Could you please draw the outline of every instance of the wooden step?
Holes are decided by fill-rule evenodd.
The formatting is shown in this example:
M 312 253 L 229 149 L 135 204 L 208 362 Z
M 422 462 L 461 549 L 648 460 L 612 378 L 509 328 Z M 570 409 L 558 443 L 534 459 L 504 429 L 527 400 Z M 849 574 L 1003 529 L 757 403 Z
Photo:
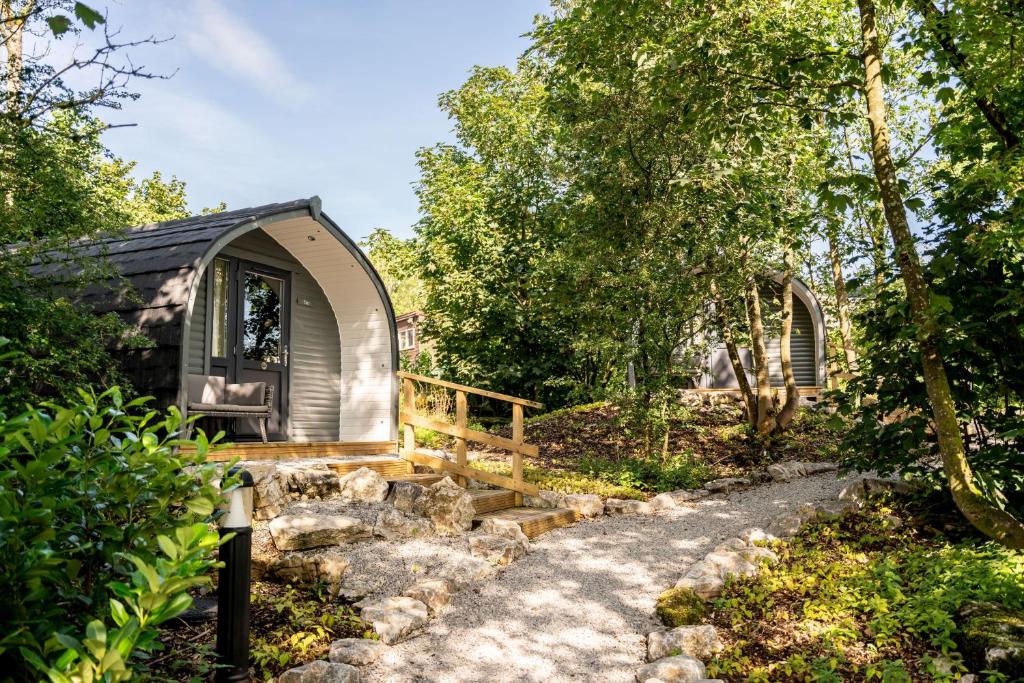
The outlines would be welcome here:
M 329 460 L 325 464 L 341 476 L 365 467 L 375 471 L 386 479 L 394 477 L 400 477 L 412 474 L 410 463 L 396 456 L 389 457 L 385 456 L 378 457 L 370 456 L 356 457 L 349 456 Z
M 445 478 L 445 475 L 433 473 L 411 473 L 409 474 L 393 475 L 385 478 L 390 482 L 395 482 L 399 481 L 416 483 L 425 486 L 429 486 Z
M 478 515 L 499 511 L 514 507 L 515 503 L 515 492 L 502 489 L 469 489 L 468 493 L 472 496 L 475 510 Z
M 523 507 L 512 507 L 508 508 L 479 514 L 473 520 L 480 521 L 487 519 L 500 519 L 514 521 L 518 523 L 527 537 L 534 538 L 553 529 L 569 525 L 577 521 L 580 517 L 576 510 L 558 508 L 552 509 L 546 509 Z

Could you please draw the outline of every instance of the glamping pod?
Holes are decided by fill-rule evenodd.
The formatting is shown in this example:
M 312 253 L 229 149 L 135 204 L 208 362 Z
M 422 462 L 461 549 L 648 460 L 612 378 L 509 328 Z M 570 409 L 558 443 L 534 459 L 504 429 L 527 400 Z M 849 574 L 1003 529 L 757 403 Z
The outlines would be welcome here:
M 796 384 L 804 394 L 817 394 L 826 381 L 826 344 L 825 321 L 822 307 L 813 292 L 799 279 L 793 277 L 793 323 L 791 341 L 791 356 Z M 714 347 L 704 362 L 697 380 L 697 389 L 738 389 L 738 382 L 724 344 L 720 343 Z M 766 340 L 771 381 L 773 387 L 783 387 L 784 383 L 781 367 L 780 340 L 777 336 Z M 781 274 L 774 274 L 764 290 L 763 306 L 777 315 L 781 308 Z M 740 357 L 751 383 L 755 382 L 751 349 L 740 348 Z
M 184 415 L 192 404 L 215 401 L 231 404 L 232 398 L 198 396 L 209 386 L 259 387 L 270 405 L 265 427 L 270 441 L 394 444 L 397 437 L 397 395 L 398 345 L 392 306 L 382 281 L 357 245 L 321 209 L 320 198 L 314 198 L 199 216 L 127 229 L 112 237 L 81 245 L 80 254 L 103 254 L 130 287 L 123 293 L 112 287 L 92 287 L 83 296 L 99 312 L 115 312 L 153 341 L 149 348 L 121 350 L 124 372 L 139 391 L 154 395 L 161 406 L 177 405 Z M 235 440 L 259 439 L 259 419 L 233 419 Z

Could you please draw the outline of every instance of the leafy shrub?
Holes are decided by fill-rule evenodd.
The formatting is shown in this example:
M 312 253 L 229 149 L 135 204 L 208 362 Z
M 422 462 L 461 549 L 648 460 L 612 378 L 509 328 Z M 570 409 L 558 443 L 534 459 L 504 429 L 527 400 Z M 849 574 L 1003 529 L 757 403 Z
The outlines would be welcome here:
M 622 458 L 618 459 L 586 458 L 581 461 L 579 467 L 581 472 L 619 486 L 634 488 L 639 490 L 656 492 L 698 488 L 715 477 L 713 470 L 707 465 L 694 459 L 692 452 L 663 459 L 653 457 L 643 458 Z
M 535 467 L 524 464 L 523 473 L 524 481 L 534 484 L 542 489 L 564 493 L 577 493 L 594 494 L 604 497 L 643 499 L 647 497 L 646 493 L 636 488 L 612 483 L 584 473 L 543 467 Z M 491 461 L 478 460 L 471 463 L 470 467 L 506 476 L 511 476 L 511 465 L 507 463 Z
M 144 409 L 145 398 L 126 402 L 116 387 L 99 394 L 79 390 L 79 400 L 66 406 L 46 403 L 10 418 L 0 413 L 0 618 L 5 627 L 0 635 L 0 669 L 10 681 L 36 681 L 47 675 L 54 683 L 127 680 L 141 664 L 141 655 L 159 648 L 155 626 L 187 610 L 192 601 L 185 591 L 207 582 L 219 536 L 208 527 L 221 492 L 213 483 L 221 470 L 205 460 L 210 444 L 200 432 L 193 455 L 174 451 L 180 416 L 173 408 L 165 418 Z
M 764 568 L 757 577 L 729 581 L 723 596 L 714 602 L 714 620 L 727 642 L 727 648 L 709 667 L 710 674 L 725 678 L 783 681 L 873 679 L 897 681 L 922 680 L 925 673 L 940 679 L 933 660 L 941 656 L 959 662 L 958 645 L 964 635 L 958 614 L 965 604 L 991 602 L 1019 615 L 1024 611 L 1024 587 L 1019 580 L 1024 570 L 1024 554 L 973 538 L 957 542 L 916 531 L 927 524 L 909 524 L 894 530 L 890 516 L 893 510 L 881 503 L 873 503 L 871 508 L 838 520 L 807 525 L 790 543 L 776 546 L 781 562 Z M 832 679 L 818 676 L 823 665 L 830 665 Z

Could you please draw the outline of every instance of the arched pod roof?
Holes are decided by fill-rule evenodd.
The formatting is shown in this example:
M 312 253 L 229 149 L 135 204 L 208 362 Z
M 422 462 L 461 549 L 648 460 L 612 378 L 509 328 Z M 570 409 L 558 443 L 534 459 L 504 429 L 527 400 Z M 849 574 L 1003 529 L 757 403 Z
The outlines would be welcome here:
M 292 201 L 187 218 L 126 229 L 110 236 L 75 245 L 72 256 L 101 256 L 133 287 L 125 292 L 111 284 L 91 286 L 79 294 L 78 298 L 98 312 L 115 312 L 152 340 L 154 346 L 143 349 L 121 349 L 125 372 L 139 390 L 156 396 L 162 405 L 181 404 L 189 321 L 198 284 L 206 267 L 225 245 L 247 232 L 262 228 L 273 235 L 275 223 L 292 227 L 306 225 L 316 229 L 317 235 L 327 234 L 349 254 L 353 266 L 362 271 L 378 294 L 391 336 L 391 372 L 398 369 L 398 355 L 393 309 L 382 280 L 357 245 L 322 211 L 319 197 Z M 68 262 L 60 259 L 39 267 L 38 271 L 59 278 L 68 268 Z

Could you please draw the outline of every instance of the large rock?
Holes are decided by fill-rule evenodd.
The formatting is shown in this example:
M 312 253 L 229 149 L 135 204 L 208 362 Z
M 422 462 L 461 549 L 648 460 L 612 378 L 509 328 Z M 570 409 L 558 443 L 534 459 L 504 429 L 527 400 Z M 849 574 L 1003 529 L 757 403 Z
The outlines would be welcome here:
M 575 511 L 582 517 L 587 518 L 592 518 L 600 516 L 604 513 L 604 504 L 599 496 L 595 494 L 569 494 L 564 497 L 564 503 L 566 507 Z
M 707 490 L 700 489 L 698 490 L 679 490 L 657 494 L 648 503 L 656 510 L 662 510 L 673 509 L 678 507 L 685 503 L 695 501 L 707 496 L 708 494 Z
M 386 500 L 392 504 L 397 510 L 408 513 L 414 512 L 415 503 L 422 495 L 427 488 L 414 482 L 408 482 L 398 481 L 393 484 L 391 491 Z
M 277 465 L 280 472 L 287 477 L 288 488 L 294 498 L 305 500 L 323 498 L 336 494 L 339 489 L 339 475 L 325 463 L 293 463 L 281 462 Z
M 281 683 L 360 683 L 360 672 L 356 667 L 346 664 L 317 660 L 289 670 L 281 674 L 277 680 Z
M 267 520 L 272 519 L 279 515 L 282 509 L 287 503 L 289 499 L 289 491 L 287 477 L 280 472 L 274 463 L 247 463 L 245 468 L 253 478 L 254 486 L 254 518 L 258 520 Z
M 654 512 L 654 508 L 650 504 L 645 501 L 626 499 L 607 498 L 605 502 L 604 510 L 606 515 L 618 515 L 649 514 Z
M 775 463 L 767 467 L 767 472 L 771 479 L 777 482 L 787 482 L 807 475 L 807 471 L 804 462 L 784 462 L 782 463 Z
M 695 683 L 705 678 L 706 670 L 703 663 L 693 657 L 684 654 L 661 659 L 643 666 L 637 673 L 637 681 L 644 683 L 652 679 L 665 683 Z
M 892 492 L 899 495 L 906 495 L 912 493 L 918 488 L 917 484 L 906 480 L 886 479 L 874 477 L 863 477 L 853 481 L 845 486 L 838 496 L 840 500 L 861 502 L 871 495 L 876 495 L 887 492 Z
M 471 530 L 474 517 L 476 513 L 471 495 L 452 481 L 450 477 L 445 478 L 429 487 L 416 501 L 414 507 L 415 513 L 430 519 L 436 532 L 445 535 L 454 535 L 463 534 Z
M 267 568 L 266 573 L 278 580 L 306 586 L 321 582 L 326 583 L 330 589 L 332 594 L 336 594 L 349 565 L 349 560 L 338 552 L 326 551 L 327 552 L 286 553 L 275 558 Z
M 388 483 L 380 474 L 373 470 L 365 467 L 360 468 L 341 477 L 339 482 L 341 499 L 346 501 L 371 503 L 384 501 L 388 493 Z
M 360 667 L 367 666 L 376 661 L 387 647 L 382 641 L 360 638 L 345 638 L 332 642 L 329 653 L 329 658 L 331 662 Z
M 421 580 L 404 591 L 403 595 L 419 601 L 425 604 L 431 614 L 435 613 L 450 602 L 453 589 L 453 582 L 443 578 Z
M 807 462 L 803 463 L 804 469 L 808 476 L 821 473 L 836 471 L 840 468 L 837 463 L 828 461 L 820 461 L 818 462 Z
M 457 591 L 468 587 L 474 583 L 490 578 L 496 571 L 493 565 L 486 560 L 471 556 L 463 557 L 457 561 L 443 567 L 435 573 L 440 576 L 451 581 Z
M 529 539 L 517 522 L 510 520 L 487 518 L 482 521 L 478 529 L 483 534 L 489 534 L 503 536 L 512 540 L 519 546 L 524 555 L 529 552 L 530 543 Z
M 704 487 L 709 493 L 728 493 L 746 488 L 752 485 L 751 479 L 744 477 L 728 477 L 714 480 L 706 483 Z
M 387 539 L 416 538 L 427 536 L 432 533 L 432 527 L 430 523 L 422 518 L 407 515 L 394 508 L 388 508 L 377 514 L 373 529 L 374 535 Z
M 652 632 L 648 635 L 647 644 L 647 658 L 649 662 L 664 658 L 675 652 L 681 653 L 703 661 L 710 659 L 724 647 L 715 627 L 708 625 L 698 625 L 694 626 L 682 626 L 669 630 Z
M 777 538 L 758 527 L 753 527 L 746 529 L 739 534 L 739 538 L 744 541 L 747 545 L 753 545 L 759 542 L 770 542 L 778 540 Z
M 749 576 L 757 573 L 758 568 L 756 564 L 747 559 L 740 552 L 732 551 L 715 551 L 706 555 L 703 560 L 704 563 L 716 567 L 723 578 L 731 576 Z
M 688 590 L 702 598 L 708 599 L 720 596 L 725 586 L 725 581 L 718 567 L 702 560 L 692 565 L 684 575 L 675 583 L 675 588 Z
M 959 626 L 957 640 L 969 668 L 976 671 L 996 671 L 1005 676 L 1007 680 L 1024 681 L 1024 617 L 1010 609 L 994 603 L 968 603 L 959 610 Z
M 524 506 L 542 509 L 549 509 L 562 508 L 566 507 L 565 502 L 565 495 L 554 491 L 540 490 L 537 496 L 524 496 Z
M 344 516 L 309 515 L 279 516 L 269 523 L 269 527 L 275 546 L 280 550 L 301 550 L 329 546 L 336 546 L 368 538 L 371 534 L 371 528 L 358 519 Z
M 389 645 L 398 642 L 411 632 L 427 623 L 428 617 L 428 609 L 426 605 L 418 600 L 402 596 L 377 599 L 361 605 L 360 617 L 363 621 L 371 623 L 380 640 Z
M 493 565 L 507 565 L 525 555 L 525 549 L 515 540 L 506 536 L 491 534 L 474 534 L 468 537 L 469 548 L 472 555 L 486 560 Z

